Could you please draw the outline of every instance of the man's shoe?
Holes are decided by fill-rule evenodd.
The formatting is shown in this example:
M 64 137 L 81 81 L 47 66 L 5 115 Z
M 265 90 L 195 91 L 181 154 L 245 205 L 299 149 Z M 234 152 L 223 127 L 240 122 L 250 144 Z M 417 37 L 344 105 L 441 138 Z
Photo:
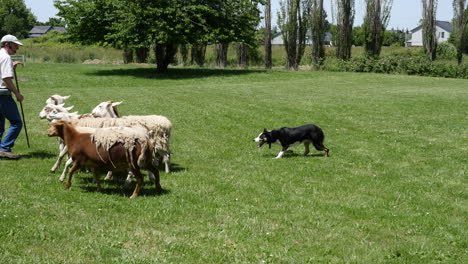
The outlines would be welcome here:
M 0 158 L 15 159 L 19 159 L 20 157 L 20 155 L 14 154 L 10 152 L 0 151 Z

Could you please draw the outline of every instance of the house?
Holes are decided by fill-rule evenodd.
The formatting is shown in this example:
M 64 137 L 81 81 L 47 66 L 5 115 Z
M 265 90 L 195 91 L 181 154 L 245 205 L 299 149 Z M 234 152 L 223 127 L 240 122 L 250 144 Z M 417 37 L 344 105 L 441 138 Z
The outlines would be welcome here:
M 49 26 L 35 26 L 30 30 L 29 35 L 30 38 L 34 38 L 42 36 L 47 33 L 51 31 L 66 32 L 66 31 L 65 27 Z
M 283 37 L 281 33 L 275 33 L 272 37 L 272 45 L 284 45 Z M 323 45 L 328 47 L 332 46 L 332 35 L 330 32 L 326 32 L 325 35 L 324 41 Z M 311 34 L 309 31 L 306 35 L 306 45 L 311 45 L 312 43 L 312 39 Z
M 448 41 L 449 38 L 451 33 L 452 33 L 453 29 L 452 25 L 447 21 L 436 21 L 436 34 L 437 42 L 439 43 Z M 409 40 L 407 40 L 406 45 L 407 47 L 416 46 L 423 46 L 422 29 L 422 25 L 420 25 L 410 31 L 411 35 Z

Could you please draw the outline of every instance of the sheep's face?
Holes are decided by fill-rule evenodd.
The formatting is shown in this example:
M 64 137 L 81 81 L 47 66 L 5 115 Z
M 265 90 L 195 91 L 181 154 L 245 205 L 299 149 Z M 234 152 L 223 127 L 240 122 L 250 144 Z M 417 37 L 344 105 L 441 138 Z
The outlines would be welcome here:
M 45 119 L 46 118 L 50 120 L 48 116 L 52 114 L 60 113 L 61 112 L 67 113 L 74 107 L 72 106 L 68 107 L 64 107 L 64 105 L 62 104 L 58 105 L 48 104 L 43 108 L 39 114 L 39 116 L 41 119 Z
M 70 97 L 71 96 L 66 96 L 56 95 L 58 94 L 50 96 L 46 101 L 46 104 L 50 104 L 57 105 L 64 103 L 64 101 Z
M 47 131 L 48 136 L 51 137 L 55 136 L 59 136 L 62 134 L 60 133 L 63 125 L 57 122 L 53 122 L 50 127 Z
M 78 116 L 77 112 L 70 113 L 66 112 L 55 112 L 48 115 L 47 118 L 49 121 L 60 120 L 69 120 L 76 116 Z
M 118 117 L 118 114 L 116 109 L 117 105 L 121 104 L 121 102 L 117 102 L 107 101 L 108 102 L 103 102 L 99 104 L 92 110 L 91 114 L 95 117 L 109 117 L 114 118 Z

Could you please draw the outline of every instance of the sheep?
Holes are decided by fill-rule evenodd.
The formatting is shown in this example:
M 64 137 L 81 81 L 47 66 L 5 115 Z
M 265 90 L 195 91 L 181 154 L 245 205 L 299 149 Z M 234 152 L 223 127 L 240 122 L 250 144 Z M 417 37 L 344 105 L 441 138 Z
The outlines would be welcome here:
M 56 105 L 63 104 L 65 100 L 69 98 L 71 96 L 61 96 L 56 94 L 51 96 L 46 100 L 46 105 L 51 104 Z
M 52 123 L 48 131 L 48 137 L 57 136 L 63 139 L 68 148 L 68 151 L 73 160 L 73 165 L 69 172 L 69 176 L 65 186 L 66 190 L 70 188 L 73 174 L 76 170 L 84 166 L 93 168 L 93 174 L 96 180 L 98 180 L 98 171 L 104 169 L 109 170 L 130 168 L 138 182 L 130 198 L 137 197 L 143 183 L 143 178 L 139 168 L 146 169 L 155 176 L 154 184 L 158 193 L 162 191 L 159 176 L 159 172 L 151 161 L 153 150 L 153 146 L 146 134 L 146 129 L 139 128 L 135 127 L 131 128 L 104 128 L 98 129 L 93 133 L 80 133 L 70 121 L 59 120 L 59 121 Z M 98 189 L 100 187 L 98 181 Z
M 154 146 L 155 153 L 155 157 L 163 159 L 165 166 L 165 172 L 170 173 L 170 139 L 172 124 L 168 118 L 166 117 L 158 115 L 151 115 L 141 116 L 126 116 L 119 118 L 85 118 L 72 120 L 72 123 L 78 126 L 91 127 L 110 127 L 119 126 L 130 127 L 138 125 L 144 127 L 148 130 L 149 136 Z
M 158 141 L 159 144 L 155 147 L 160 156 L 163 160 L 165 164 L 165 172 L 170 174 L 170 152 L 169 148 L 170 142 L 170 134 L 172 126 L 171 122 L 167 118 L 163 116 L 151 116 L 150 118 L 146 118 L 149 116 L 131 116 L 130 119 L 134 119 L 138 120 L 142 117 L 147 121 L 152 122 L 158 122 L 158 135 L 155 135 L 155 137 L 159 137 L 163 139 Z M 121 104 L 121 102 L 115 102 L 109 101 L 107 102 L 102 102 L 92 110 L 91 114 L 96 117 L 104 117 L 108 116 L 113 117 L 118 117 L 117 106 Z M 154 118 L 159 117 L 157 120 Z M 124 116 L 123 118 L 128 118 Z
M 94 115 L 88 114 L 84 114 L 80 115 L 76 112 L 70 113 L 67 111 L 72 109 L 70 108 L 64 108 L 62 103 L 61 105 L 62 107 L 51 105 L 47 105 L 53 109 L 47 115 L 47 119 L 50 121 L 65 119 L 68 120 L 74 118 L 92 117 Z M 60 138 L 58 138 L 59 146 L 59 155 L 56 161 L 50 171 L 53 173 L 57 170 L 62 161 L 63 158 L 67 152 L 67 147 Z M 60 182 L 64 180 L 66 175 L 67 169 L 72 163 L 72 159 L 68 159 L 66 163 L 62 173 L 59 178 Z M 105 111 L 101 111 L 100 114 L 113 117 L 118 117 L 118 112 L 113 109 L 112 112 L 105 113 Z M 110 170 L 108 174 L 105 179 L 109 179 L 113 173 Z M 131 180 L 131 174 L 129 174 L 126 185 L 128 185 Z

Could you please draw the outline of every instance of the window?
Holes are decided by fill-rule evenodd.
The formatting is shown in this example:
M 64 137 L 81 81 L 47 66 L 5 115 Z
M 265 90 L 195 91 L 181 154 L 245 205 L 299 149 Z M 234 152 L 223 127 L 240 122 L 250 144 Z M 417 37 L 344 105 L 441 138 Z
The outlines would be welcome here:
M 444 38 L 444 33 L 446 32 L 441 32 L 441 38 Z

